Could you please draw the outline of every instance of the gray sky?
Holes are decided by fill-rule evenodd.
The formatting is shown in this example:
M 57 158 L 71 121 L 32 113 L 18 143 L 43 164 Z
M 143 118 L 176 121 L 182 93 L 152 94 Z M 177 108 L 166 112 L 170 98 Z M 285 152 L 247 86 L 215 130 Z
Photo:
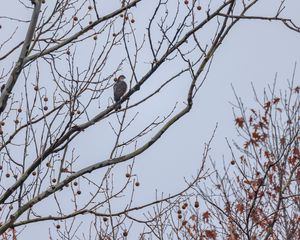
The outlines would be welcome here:
M 217 122 L 219 127 L 212 145 L 211 155 L 221 168 L 222 164 L 222 155 L 225 154 L 225 160 L 231 161 L 224 137 L 234 140 L 237 136 L 234 129 L 234 120 L 232 114 L 232 106 L 229 102 L 235 102 L 231 87 L 231 83 L 238 94 L 248 106 L 252 106 L 254 98 L 251 89 L 251 81 L 261 95 L 266 86 L 273 83 L 276 72 L 277 74 L 278 89 L 287 87 L 286 80 L 291 78 L 295 62 L 300 62 L 300 34 L 287 29 L 280 23 L 272 23 L 256 20 L 250 21 L 241 21 L 230 33 L 216 53 L 209 73 L 206 82 L 197 95 L 192 111 L 173 126 L 160 140 L 144 153 L 137 157 L 134 170 L 142 186 L 136 190 L 136 203 L 144 203 L 155 199 L 155 190 L 169 194 L 175 193 L 185 186 L 184 177 L 189 178 L 196 173 L 197 168 L 199 167 L 204 143 L 209 139 Z M 85 131 L 85 133 L 72 144 L 86 146 L 79 151 L 82 166 L 105 159 L 110 148 L 104 141 L 112 138 L 112 132 L 107 121 Z M 178 97 L 182 86 L 186 85 L 183 78 L 170 86 L 172 94 L 162 90 L 160 99 L 147 103 L 150 109 L 146 112 L 141 112 L 137 120 L 137 126 L 141 126 L 154 118 L 158 115 L 172 110 L 175 100 L 182 104 L 182 97 Z M 0 10 L 0 15 L 18 16 L 22 15 L 25 20 L 30 16 L 29 12 L 15 7 L 14 1 L 5 1 L 5 5 Z M 283 15 L 292 17 L 295 22 L 300 24 L 300 17 L 298 13 L 300 8 L 300 1 L 289 1 Z M 147 22 L 148 6 L 142 9 L 136 8 L 135 15 L 137 28 L 144 29 L 143 21 Z M 253 14 L 259 12 L 267 15 L 273 11 L 268 7 L 273 4 L 278 6 L 279 1 L 265 0 L 263 4 L 256 8 Z M 38 226 L 48 226 L 49 222 L 28 228 L 36 230 L 35 234 L 45 237 L 47 233 L 47 227 L 42 228 Z M 128 163 L 124 163 L 116 168 L 115 175 L 119 174 L 121 179 L 125 174 Z M 156 75 L 157 78 L 166 77 L 170 69 L 164 69 L 164 71 Z M 32 232 L 26 231 L 21 239 L 32 239 Z M 300 85 L 299 76 L 299 67 L 296 71 L 296 82 Z M 18 33 L 21 41 L 24 32 L 21 28 Z M 111 1 L 108 7 L 112 9 L 116 1 Z M 96 173 L 105 172 L 101 170 Z

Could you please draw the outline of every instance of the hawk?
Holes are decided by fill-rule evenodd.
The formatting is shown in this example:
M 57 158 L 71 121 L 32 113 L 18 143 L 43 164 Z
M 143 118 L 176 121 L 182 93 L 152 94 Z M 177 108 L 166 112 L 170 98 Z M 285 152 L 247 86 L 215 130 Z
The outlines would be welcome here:
M 116 80 L 115 78 L 115 83 L 113 87 L 114 94 L 114 98 L 115 102 L 118 102 L 125 93 L 127 89 L 127 85 L 125 81 L 124 80 L 126 77 L 124 75 L 120 75 Z M 121 108 L 121 104 L 120 104 L 116 106 L 115 110 L 119 110 Z

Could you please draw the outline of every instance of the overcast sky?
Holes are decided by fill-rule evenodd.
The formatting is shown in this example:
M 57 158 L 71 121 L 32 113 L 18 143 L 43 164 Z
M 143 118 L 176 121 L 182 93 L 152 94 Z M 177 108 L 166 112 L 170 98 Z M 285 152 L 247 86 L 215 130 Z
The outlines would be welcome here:
M 295 62 L 300 63 L 300 33 L 290 31 L 280 23 L 273 23 L 256 20 L 242 21 L 236 25 L 215 54 L 211 68 L 206 81 L 196 97 L 192 111 L 178 122 L 155 144 L 148 150 L 136 159 L 134 171 L 138 176 L 141 186 L 137 191 L 136 203 L 144 203 L 155 199 L 155 190 L 169 194 L 175 193 L 185 186 L 184 177 L 189 178 L 195 175 L 200 163 L 204 143 L 209 139 L 216 124 L 218 124 L 217 132 L 212 145 L 211 155 L 213 160 L 217 162 L 221 168 L 223 154 L 225 160 L 231 161 L 226 144 L 225 137 L 229 139 L 236 139 L 237 135 L 234 129 L 234 121 L 231 102 L 235 102 L 231 85 L 235 87 L 236 92 L 244 101 L 246 106 L 253 106 L 254 97 L 251 90 L 251 81 L 260 95 L 268 84 L 272 84 L 277 73 L 278 88 L 287 88 L 286 80 L 291 78 Z M 100 156 L 100 152 L 94 150 L 105 142 L 89 141 L 90 138 L 96 139 L 100 136 L 112 134 L 108 123 L 87 130 L 73 145 L 90 143 L 80 153 L 80 159 L 86 164 L 106 159 Z M 26 20 L 30 15 L 30 11 L 23 9 L 19 3 L 16 9 L 14 1 L 2 1 L 0 16 L 21 16 Z M 289 1 L 283 15 L 293 18 L 296 23 L 300 24 L 300 17 L 299 13 L 300 1 Z M 135 16 L 137 27 L 144 28 L 143 21 L 147 21 L 146 16 L 149 12 L 148 7 L 135 9 Z M 281 1 L 265 0 L 263 5 L 254 9 L 252 13 L 262 13 L 267 15 L 273 11 L 269 6 L 273 4 L 277 6 Z M 116 174 L 124 175 L 128 162 L 117 168 Z M 166 99 L 176 97 L 182 83 L 178 83 L 177 89 L 174 86 L 173 96 L 165 95 Z M 42 230 L 37 226 L 32 227 L 46 238 L 47 226 Z M 174 102 L 168 104 L 167 99 L 163 110 L 172 109 Z M 32 231 L 24 234 L 22 239 L 32 239 Z M 299 66 L 296 70 L 296 83 L 300 84 L 299 75 Z M 18 32 L 21 41 L 24 32 L 21 28 Z M 111 1 L 108 7 L 113 9 L 116 1 Z M 155 108 L 151 114 L 149 121 L 155 117 Z M 1 35 L 5 33 L 7 26 L 2 26 Z M 140 118 L 140 121 L 148 116 L 145 112 Z M 157 103 L 157 112 L 159 112 L 159 103 Z M 164 77 L 162 74 L 156 77 Z

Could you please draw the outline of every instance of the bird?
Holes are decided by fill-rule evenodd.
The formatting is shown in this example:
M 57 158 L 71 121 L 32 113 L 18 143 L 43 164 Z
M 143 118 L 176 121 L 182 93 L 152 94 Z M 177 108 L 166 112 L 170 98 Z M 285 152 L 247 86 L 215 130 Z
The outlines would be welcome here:
M 115 79 L 115 83 L 113 87 L 114 97 L 114 101 L 117 103 L 125 93 L 127 90 L 127 85 L 125 81 L 124 81 L 126 77 L 124 75 L 120 75 L 119 77 Z M 116 111 L 120 109 L 121 109 L 121 104 L 118 104 L 115 108 Z

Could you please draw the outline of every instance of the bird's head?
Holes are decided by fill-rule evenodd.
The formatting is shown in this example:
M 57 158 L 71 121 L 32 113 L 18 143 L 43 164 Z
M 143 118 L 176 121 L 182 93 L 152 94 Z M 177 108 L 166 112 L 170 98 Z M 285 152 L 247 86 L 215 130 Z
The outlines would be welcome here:
M 121 81 L 125 80 L 126 77 L 124 75 L 120 75 L 118 78 L 118 81 Z

